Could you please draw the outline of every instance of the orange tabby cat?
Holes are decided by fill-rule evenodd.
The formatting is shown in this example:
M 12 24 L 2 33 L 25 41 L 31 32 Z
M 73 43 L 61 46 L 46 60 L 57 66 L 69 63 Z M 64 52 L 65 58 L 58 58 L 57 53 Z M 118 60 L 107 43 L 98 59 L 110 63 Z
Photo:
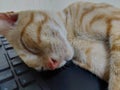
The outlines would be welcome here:
M 18 54 L 27 65 L 37 70 L 41 70 L 42 67 L 45 71 L 46 69 L 53 70 L 62 66 L 69 60 L 72 59 L 74 63 L 90 71 L 98 76 L 103 79 L 109 82 L 109 90 L 120 90 L 120 35 L 120 9 L 114 7 L 110 5 L 101 3 L 101 4 L 92 3 L 86 2 L 78 2 L 69 6 L 62 11 L 57 12 L 43 11 L 23 11 L 15 13 L 7 13 L 7 15 L 3 14 L 1 14 L 0 23 L 0 33 L 6 36 L 16 50 Z

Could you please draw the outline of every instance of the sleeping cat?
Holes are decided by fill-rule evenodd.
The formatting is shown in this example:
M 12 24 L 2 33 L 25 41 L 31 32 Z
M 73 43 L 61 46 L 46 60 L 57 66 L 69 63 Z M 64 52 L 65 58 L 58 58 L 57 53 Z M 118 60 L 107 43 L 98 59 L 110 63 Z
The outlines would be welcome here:
M 6 36 L 6 37 L 13 46 L 21 58 L 28 66 L 33 68 L 37 70 L 53 70 L 59 68 L 65 64 L 68 61 L 72 59 L 75 64 L 79 65 L 79 66 L 88 70 L 95 74 L 101 78 L 109 82 L 109 90 L 120 90 L 120 35 L 120 9 L 117 8 L 107 4 L 102 3 L 96 4 L 97 3 L 83 2 L 76 2 L 78 3 L 74 3 L 63 10 L 58 12 L 44 11 L 24 11 L 13 13 L 14 12 L 6 13 L 1 13 L 0 16 L 0 34 L 2 34 Z

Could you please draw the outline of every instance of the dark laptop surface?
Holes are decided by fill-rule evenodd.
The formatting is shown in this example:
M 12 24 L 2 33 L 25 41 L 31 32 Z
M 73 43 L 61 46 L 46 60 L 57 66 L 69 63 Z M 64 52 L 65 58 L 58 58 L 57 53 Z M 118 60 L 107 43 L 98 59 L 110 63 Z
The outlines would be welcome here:
M 97 77 L 89 72 L 73 64 L 72 61 L 70 61 L 63 67 L 59 69 L 52 71 L 50 71 L 38 72 L 26 66 L 18 56 L 11 45 L 9 43 L 1 34 L 0 36 L 0 90 L 107 90 L 107 83 L 101 80 Z

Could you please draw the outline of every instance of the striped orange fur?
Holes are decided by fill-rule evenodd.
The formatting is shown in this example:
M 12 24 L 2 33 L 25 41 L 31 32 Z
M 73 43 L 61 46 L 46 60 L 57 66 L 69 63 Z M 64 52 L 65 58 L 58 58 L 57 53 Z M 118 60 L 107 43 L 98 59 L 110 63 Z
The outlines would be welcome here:
M 8 30 L 7 32 L 3 32 L 6 30 L 12 28 L 6 28 L 5 29 L 5 25 L 9 27 L 8 22 L 4 22 L 6 20 L 0 19 L 0 22 L 4 23 L 4 26 L 0 25 L 0 33 L 5 35 L 11 43 L 16 50 L 19 55 L 22 59 L 28 66 L 33 68 L 37 70 L 41 70 L 42 67 L 45 70 L 51 70 L 49 66 L 52 64 L 48 64 L 51 58 L 58 63 L 56 68 L 60 68 L 62 66 L 69 60 L 73 59 L 73 62 L 83 68 L 90 71 L 95 74 L 109 83 L 109 90 L 120 90 L 120 29 L 120 9 L 108 4 L 100 3 L 81 2 L 77 2 L 70 5 L 63 10 L 62 10 L 58 12 L 46 11 L 26 11 L 16 12 L 18 15 L 18 19 L 16 23 L 13 27 L 12 30 Z

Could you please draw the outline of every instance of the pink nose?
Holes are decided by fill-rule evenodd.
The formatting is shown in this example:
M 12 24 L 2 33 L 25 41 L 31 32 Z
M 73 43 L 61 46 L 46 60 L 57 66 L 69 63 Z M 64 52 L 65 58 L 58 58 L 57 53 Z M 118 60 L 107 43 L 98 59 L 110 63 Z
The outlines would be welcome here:
M 59 66 L 60 62 L 51 58 L 49 58 L 48 63 L 47 65 L 50 70 L 54 70 Z

